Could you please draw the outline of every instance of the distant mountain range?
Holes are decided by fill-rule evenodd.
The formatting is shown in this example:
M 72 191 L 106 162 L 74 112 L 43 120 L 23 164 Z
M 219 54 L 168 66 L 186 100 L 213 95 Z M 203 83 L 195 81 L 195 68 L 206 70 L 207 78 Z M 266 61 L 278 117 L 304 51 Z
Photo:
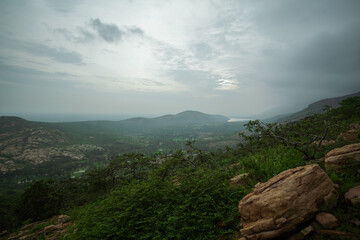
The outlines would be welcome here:
M 273 122 L 277 121 L 278 122 L 295 121 L 299 120 L 305 117 L 310 116 L 316 113 L 322 113 L 324 109 L 325 106 L 329 106 L 333 108 L 339 107 L 339 103 L 343 100 L 347 98 L 356 96 L 360 96 L 360 92 L 356 93 L 338 97 L 324 99 L 313 103 L 311 104 L 306 108 L 298 112 L 290 114 L 286 114 L 277 116 L 267 119 L 265 119 L 265 122 Z
M 50 122 L 42 122 L 28 121 L 18 117 L 0 117 L 0 189 L 7 189 L 30 179 L 47 176 L 58 177 L 67 176 L 73 172 L 86 169 L 90 166 L 98 165 L 115 155 L 127 152 L 138 152 L 149 154 L 159 151 L 168 151 L 184 148 L 186 141 L 190 139 L 196 140 L 196 145 L 205 150 L 212 150 L 228 146 L 236 146 L 240 140 L 237 134 L 244 130 L 244 122 L 228 122 L 229 118 L 221 115 L 212 115 L 194 111 L 186 111 L 177 114 L 151 118 L 140 117 L 117 121 Z M 339 106 L 339 102 L 346 98 L 354 96 L 360 96 L 360 92 L 344 96 L 325 99 L 311 104 L 306 108 L 299 112 L 263 120 L 267 122 L 275 122 L 294 121 L 316 113 L 321 113 L 325 105 L 333 107 Z
M 0 176 L 11 176 L 14 181 L 21 182 L 36 176 L 50 176 L 57 177 L 93 165 L 100 164 L 115 155 L 127 152 L 153 153 L 157 151 L 168 151 L 183 148 L 188 139 L 193 139 L 197 141 L 197 145 L 207 149 L 217 149 L 226 145 L 235 146 L 239 140 L 237 133 L 242 131 L 243 123 L 228 123 L 229 118 L 219 115 L 212 115 L 194 111 L 186 111 L 173 115 L 168 115 L 152 118 L 133 118 L 117 121 L 52 122 L 40 122 L 28 121 L 18 117 L 4 116 L 0 117 Z M 6 187 L 7 182 L 4 180 L 0 182 L 0 189 Z
M 136 125 L 139 124 L 145 124 L 152 127 L 165 127 L 181 125 L 181 126 L 186 125 L 206 124 L 223 123 L 227 122 L 230 118 L 220 115 L 211 115 L 196 111 L 186 111 L 173 115 L 165 115 L 160 117 L 150 118 L 134 118 L 118 121 L 121 123 L 131 123 Z

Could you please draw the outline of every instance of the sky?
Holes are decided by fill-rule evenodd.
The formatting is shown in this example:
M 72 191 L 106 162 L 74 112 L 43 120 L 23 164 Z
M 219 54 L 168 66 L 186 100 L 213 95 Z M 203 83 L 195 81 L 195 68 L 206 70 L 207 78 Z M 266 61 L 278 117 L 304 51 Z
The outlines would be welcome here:
M 277 0 L 273 1 L 233 0 L 104 0 L 0 0 L 0 115 L 33 113 L 44 114 L 101 114 L 156 115 L 176 113 L 187 110 L 193 110 L 229 116 L 250 116 L 271 110 L 288 112 L 300 110 L 312 102 L 326 98 L 345 95 L 360 91 L 360 1 L 356 0 Z

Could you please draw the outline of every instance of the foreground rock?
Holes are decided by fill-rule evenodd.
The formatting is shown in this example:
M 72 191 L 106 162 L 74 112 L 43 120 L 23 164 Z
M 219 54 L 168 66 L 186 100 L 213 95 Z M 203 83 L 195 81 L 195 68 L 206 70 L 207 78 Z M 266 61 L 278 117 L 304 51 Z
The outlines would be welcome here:
M 336 202 L 338 196 L 336 187 L 324 171 L 316 164 L 305 166 L 287 170 L 272 178 L 265 183 L 260 183 L 256 185 L 254 191 L 243 198 L 239 204 L 239 209 L 242 219 L 243 229 L 240 230 L 241 234 L 248 239 L 263 239 L 274 238 L 284 234 L 297 228 L 299 224 L 312 218 L 322 207 L 332 207 Z
M 24 226 L 17 232 L 13 233 L 7 238 L 8 240 L 17 239 L 55 239 L 62 239 L 66 233 L 68 227 L 72 225 L 70 221 L 70 217 L 66 215 L 60 215 L 52 218 L 48 220 L 39 222 L 35 222 Z
M 325 157 L 325 166 L 326 170 L 332 169 L 333 168 L 336 170 L 344 170 L 350 167 L 359 167 L 360 165 L 360 143 L 354 143 L 356 144 L 351 144 L 344 146 L 340 148 L 336 148 L 327 153 Z
M 360 185 L 349 190 L 345 195 L 345 201 L 355 207 L 358 206 L 360 206 Z
M 331 229 L 336 228 L 339 224 L 339 222 L 337 218 L 333 215 L 329 213 L 321 212 L 316 215 L 315 219 L 323 228 L 327 229 Z

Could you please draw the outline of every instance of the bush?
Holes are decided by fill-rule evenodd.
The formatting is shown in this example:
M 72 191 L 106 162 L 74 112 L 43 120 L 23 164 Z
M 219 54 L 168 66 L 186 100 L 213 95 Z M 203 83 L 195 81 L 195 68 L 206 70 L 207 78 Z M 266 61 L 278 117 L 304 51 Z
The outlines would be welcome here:
M 228 180 L 231 176 L 228 171 L 219 170 L 211 172 L 200 170 L 181 178 L 175 186 L 171 181 L 164 181 L 160 178 L 153 177 L 147 181 L 135 181 L 119 190 L 113 192 L 104 200 L 84 206 L 75 218 L 78 230 L 72 238 L 79 239 L 197 239 L 209 239 L 221 234 L 235 231 L 239 218 L 237 211 L 238 202 L 245 194 L 245 189 L 229 186 Z M 217 227 L 217 225 L 223 226 L 223 228 Z
M 253 154 L 251 154 L 241 159 L 240 163 L 244 171 L 249 173 L 254 178 L 255 182 L 259 181 L 264 182 L 283 171 L 292 168 L 304 165 L 306 164 L 306 161 L 302 158 L 302 154 L 298 151 L 294 149 L 285 147 L 281 145 L 278 145 L 273 147 L 264 149 L 263 150 Z

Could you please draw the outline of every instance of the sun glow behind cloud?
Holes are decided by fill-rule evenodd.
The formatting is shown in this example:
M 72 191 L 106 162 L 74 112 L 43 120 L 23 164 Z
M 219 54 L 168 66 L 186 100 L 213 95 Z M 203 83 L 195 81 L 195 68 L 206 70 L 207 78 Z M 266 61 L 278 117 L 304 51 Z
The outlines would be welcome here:
M 218 82 L 219 86 L 215 89 L 222 90 L 234 90 L 238 88 L 238 82 L 234 80 L 224 79 L 218 79 Z
M 58 96 L 57 104 L 66 111 L 76 111 L 73 103 L 65 107 L 61 106 L 62 96 L 57 89 L 65 88 L 69 92 L 82 91 L 85 97 L 90 91 L 103 97 L 108 104 L 115 104 L 108 109 L 116 109 L 116 102 L 126 102 L 130 106 L 123 106 L 122 111 L 132 111 L 135 105 L 157 105 L 164 113 L 195 108 L 209 112 L 220 113 L 228 106 L 227 112 L 231 112 L 232 103 L 236 102 L 239 115 L 256 113 L 280 104 L 301 102 L 305 104 L 321 98 L 348 94 L 358 88 L 359 62 L 355 55 L 360 41 L 358 11 L 360 7 L 358 2 L 350 0 L 348 4 L 342 4 L 332 0 L 315 2 L 309 1 L 281 0 L 275 3 L 240 0 L 229 1 L 211 0 L 108 1 L 99 3 L 80 0 L 68 1 L 27 1 L 21 2 L 4 0 L 0 2 L 0 62 L 1 72 L 0 85 L 1 109 L 21 107 L 23 103 L 17 100 L 34 90 L 33 95 L 41 99 L 42 109 L 54 109 L 46 104 L 48 96 Z M 75 92 L 69 99 L 79 100 Z M 308 20 L 303 22 L 303 15 L 306 11 Z M 82 106 L 88 110 L 93 111 L 92 106 Z M 26 102 L 32 102 L 30 94 Z M 46 89 L 40 93 L 36 89 Z M 116 101 L 111 96 L 117 96 Z

